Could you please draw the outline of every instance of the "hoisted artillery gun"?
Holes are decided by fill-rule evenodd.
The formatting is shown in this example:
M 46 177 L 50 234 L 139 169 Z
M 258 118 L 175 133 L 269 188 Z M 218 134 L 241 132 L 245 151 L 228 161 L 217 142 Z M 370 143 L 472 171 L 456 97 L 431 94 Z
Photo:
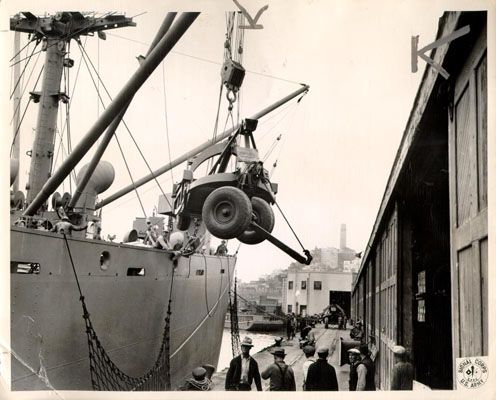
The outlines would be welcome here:
M 221 239 L 230 239 L 237 238 L 240 242 L 252 245 L 267 240 L 299 262 L 307 265 L 311 263 L 312 258 L 308 250 L 304 250 L 305 256 L 300 254 L 276 238 L 271 235 L 275 220 L 271 205 L 275 204 L 275 196 L 277 192 L 277 184 L 270 182 L 268 173 L 259 157 L 253 134 L 258 124 L 258 120 L 246 118 L 236 132 L 224 142 L 218 143 L 208 148 L 189 161 L 181 182 L 174 186 L 172 197 L 174 204 L 173 214 L 177 216 L 177 229 L 182 230 L 188 229 L 193 219 L 202 219 L 210 233 Z M 200 165 L 214 156 L 218 156 L 208 175 L 195 180 L 192 175 Z M 236 166 L 233 172 L 225 172 L 233 156 Z M 244 146 L 239 144 L 244 141 Z

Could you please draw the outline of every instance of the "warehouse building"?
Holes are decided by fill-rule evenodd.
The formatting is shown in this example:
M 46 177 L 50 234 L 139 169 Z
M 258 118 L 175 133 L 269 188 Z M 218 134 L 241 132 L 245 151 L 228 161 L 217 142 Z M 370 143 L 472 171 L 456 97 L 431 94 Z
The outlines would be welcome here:
M 372 336 L 380 349 L 376 362 L 376 385 L 382 389 L 389 389 L 393 362 L 392 349 L 397 343 L 407 348 L 414 368 L 416 382 L 433 389 L 450 389 L 456 387 L 454 364 L 457 357 L 488 355 L 488 288 L 487 284 L 488 264 L 487 140 L 487 12 L 446 12 L 440 20 L 437 38 L 445 37 L 466 26 L 470 27 L 470 33 L 432 50 L 429 57 L 449 73 L 449 79 L 444 79 L 431 64 L 426 68 L 392 168 L 373 229 L 352 289 L 352 317 L 364 319 L 366 337 Z

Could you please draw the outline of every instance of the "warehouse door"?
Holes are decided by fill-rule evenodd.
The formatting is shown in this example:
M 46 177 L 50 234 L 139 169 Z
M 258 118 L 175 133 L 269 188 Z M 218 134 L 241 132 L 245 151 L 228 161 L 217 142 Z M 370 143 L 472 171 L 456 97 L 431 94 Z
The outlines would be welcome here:
M 451 247 L 451 255 L 453 339 L 453 357 L 488 355 L 487 271 L 488 235 L 487 192 L 487 56 L 486 33 L 484 29 L 456 80 L 454 91 L 453 111 L 450 119 L 449 142 Z
M 378 378 L 381 389 L 388 390 L 390 386 L 390 380 L 393 364 L 393 354 L 392 349 L 396 345 L 397 335 L 397 275 L 398 265 L 397 260 L 398 226 L 397 209 L 395 208 L 391 217 L 388 222 L 383 234 L 380 249 L 380 289 L 379 304 L 380 312 L 379 321 L 380 329 L 378 341 L 379 347 L 379 374 Z

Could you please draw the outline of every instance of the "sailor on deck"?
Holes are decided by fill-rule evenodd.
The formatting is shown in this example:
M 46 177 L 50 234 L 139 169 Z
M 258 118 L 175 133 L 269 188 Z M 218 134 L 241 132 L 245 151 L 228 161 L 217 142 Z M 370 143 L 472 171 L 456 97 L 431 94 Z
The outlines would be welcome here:
M 227 255 L 228 251 L 227 244 L 226 246 L 227 241 L 226 240 L 222 240 L 220 245 L 218 246 L 216 251 L 215 254 L 216 255 L 222 256 Z

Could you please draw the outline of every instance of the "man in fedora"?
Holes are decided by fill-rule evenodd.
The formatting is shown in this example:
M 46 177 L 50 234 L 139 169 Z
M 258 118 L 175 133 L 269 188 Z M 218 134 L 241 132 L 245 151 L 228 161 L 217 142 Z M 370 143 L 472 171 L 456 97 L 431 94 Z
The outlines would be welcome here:
M 261 375 L 263 379 L 270 379 L 270 391 L 296 391 L 296 386 L 293 369 L 289 365 L 285 364 L 284 359 L 286 354 L 284 348 L 275 348 L 272 352 L 274 359 L 274 363 L 270 365 L 263 371 Z
M 329 354 L 329 348 L 321 346 L 317 350 L 318 358 L 314 363 L 309 366 L 305 385 L 307 391 L 338 391 L 338 384 L 335 369 L 326 361 Z
M 261 381 L 258 364 L 249 354 L 250 351 L 253 346 L 251 338 L 245 337 L 241 343 L 241 354 L 233 358 L 231 362 L 226 376 L 225 389 L 228 391 L 250 391 L 254 379 L 257 391 L 262 391 Z

